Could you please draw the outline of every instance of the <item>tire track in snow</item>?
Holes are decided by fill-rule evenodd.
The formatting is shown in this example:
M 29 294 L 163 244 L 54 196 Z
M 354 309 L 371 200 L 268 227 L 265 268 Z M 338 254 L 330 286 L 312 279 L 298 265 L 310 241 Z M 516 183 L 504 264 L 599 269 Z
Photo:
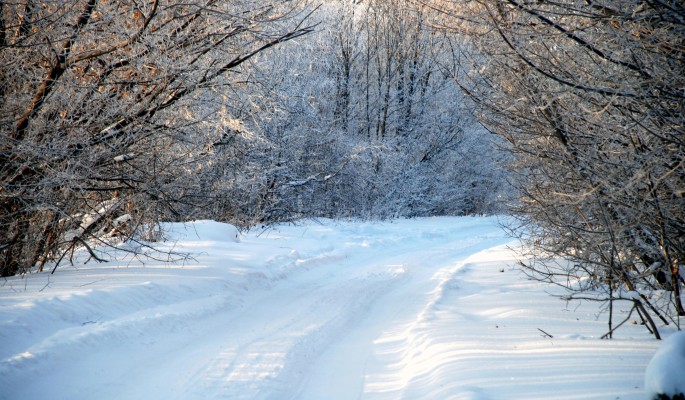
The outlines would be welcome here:
M 160 307 L 150 307 L 115 317 L 89 329 L 99 333 L 90 341 L 69 340 L 70 331 L 54 334 L 48 358 L 71 361 L 67 366 L 44 361 L 29 366 L 31 371 L 19 374 L 13 366 L 8 367 L 15 377 L 45 375 L 44 387 L 26 385 L 17 389 L 15 398 L 38 399 L 49 393 L 53 399 L 138 398 L 142 392 L 161 399 L 345 399 L 371 396 L 367 380 L 377 371 L 397 372 L 397 365 L 387 365 L 388 358 L 378 354 L 385 346 L 377 340 L 388 331 L 417 321 L 428 303 L 432 302 L 441 283 L 440 274 L 452 269 L 472 253 L 493 245 L 492 240 L 503 240 L 497 226 L 475 219 L 460 223 L 460 231 L 418 226 L 402 231 L 366 226 L 338 227 L 335 247 L 325 246 L 274 259 L 276 263 L 246 274 L 241 282 L 206 287 L 208 293 L 196 293 Z M 61 382 L 60 376 L 81 376 L 81 383 Z M 120 352 L 111 348 L 121 346 Z
M 379 376 L 387 380 L 405 379 L 395 358 L 384 357 L 380 353 L 388 351 L 380 338 L 399 326 L 404 331 L 422 323 L 433 306 L 442 296 L 443 285 L 452 279 L 452 274 L 460 269 L 465 259 L 484 248 L 508 241 L 499 232 L 493 236 L 493 231 L 476 232 L 466 231 L 438 241 L 430 240 L 416 245 L 406 252 L 384 258 L 386 263 L 402 265 L 406 272 L 407 278 L 386 292 L 374 302 L 362 323 L 344 337 L 342 341 L 320 355 L 314 376 L 310 377 L 310 382 L 292 399 L 335 399 L 374 398 L 373 384 L 369 382 Z M 405 353 L 418 343 L 404 340 L 393 351 Z M 385 398 L 392 399 L 397 397 L 390 396 Z M 384 371 L 381 375 L 377 370 Z
M 465 230 L 456 235 L 436 239 L 434 233 L 418 239 L 412 235 L 374 242 L 373 235 L 362 235 L 347 244 L 348 248 L 365 249 L 345 258 L 338 254 L 331 264 L 320 263 L 289 274 L 258 299 L 247 300 L 244 308 L 216 318 L 209 324 L 213 326 L 201 340 L 204 355 L 198 357 L 198 344 L 194 345 L 190 359 L 202 359 L 202 364 L 185 366 L 194 374 L 175 391 L 169 391 L 167 398 L 288 399 L 350 398 L 339 388 L 346 387 L 358 392 L 362 390 L 365 364 L 373 347 L 373 339 L 382 332 L 384 326 L 426 299 L 416 297 L 416 290 L 431 293 L 434 283 L 431 279 L 435 271 L 483 247 L 483 240 L 491 237 L 496 228 L 491 226 L 487 233 Z M 345 347 L 345 339 L 351 337 L 355 345 Z M 337 359 L 333 367 L 329 364 L 330 358 Z M 320 256 L 312 254 L 311 260 Z

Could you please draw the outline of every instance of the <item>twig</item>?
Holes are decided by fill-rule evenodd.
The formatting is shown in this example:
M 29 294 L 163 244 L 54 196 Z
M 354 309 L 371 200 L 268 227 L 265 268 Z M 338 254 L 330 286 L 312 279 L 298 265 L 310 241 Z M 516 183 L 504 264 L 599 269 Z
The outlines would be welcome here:
M 38 291 L 41 292 L 45 290 L 45 289 L 49 287 L 50 283 L 50 275 L 47 275 L 47 283 Z
M 95 281 L 83 284 L 74 287 L 82 287 L 94 284 L 101 281 L 105 280 L 108 278 L 103 278 L 101 279 L 95 280 Z
M 635 303 L 629 313 L 626 319 L 624 320 L 608 332 L 602 336 L 601 335 L 601 339 L 605 339 L 609 337 L 611 335 L 626 322 L 630 319 L 632 314 L 636 309 Z
M 547 337 L 552 338 L 554 337 L 550 334 L 539 328 L 536 328 L 545 335 L 541 336 L 543 337 Z
M 77 236 L 75 239 L 82 243 L 83 246 L 85 247 L 92 258 L 99 262 L 108 262 L 108 260 L 103 259 L 97 256 L 95 253 L 85 240 L 84 241 L 81 237 Z M 89 260 L 85 262 L 87 263 Z

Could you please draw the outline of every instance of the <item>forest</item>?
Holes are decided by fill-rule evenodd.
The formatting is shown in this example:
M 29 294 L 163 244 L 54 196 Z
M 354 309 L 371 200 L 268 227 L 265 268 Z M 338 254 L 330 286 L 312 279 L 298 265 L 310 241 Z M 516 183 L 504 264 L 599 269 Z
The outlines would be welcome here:
M 213 219 L 245 228 L 310 218 L 396 219 L 425 216 L 507 214 L 516 218 L 510 232 L 527 243 L 522 268 L 535 279 L 568 287 L 569 298 L 604 301 L 611 316 L 613 301 L 626 301 L 658 339 L 655 319 L 676 324 L 685 313 L 682 303 L 685 250 L 685 5 L 677 1 L 576 0 L 565 2 L 510 0 L 335 0 L 322 3 L 308 0 L 188 0 L 58 1 L 19 0 L 0 2 L 0 273 L 4 277 L 58 268 L 78 249 L 85 249 L 97 262 L 101 249 L 129 242 L 154 247 L 161 223 Z

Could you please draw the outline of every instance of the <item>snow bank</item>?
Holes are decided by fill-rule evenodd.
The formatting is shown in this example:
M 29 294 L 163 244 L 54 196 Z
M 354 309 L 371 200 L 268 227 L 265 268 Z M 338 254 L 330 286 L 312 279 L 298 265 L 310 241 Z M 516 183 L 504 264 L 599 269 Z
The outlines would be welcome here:
M 645 389 L 650 399 L 661 399 L 660 395 L 666 395 L 674 398 L 676 395 L 685 396 L 685 331 L 681 331 L 670 335 L 661 345 L 649 363 L 645 375 Z

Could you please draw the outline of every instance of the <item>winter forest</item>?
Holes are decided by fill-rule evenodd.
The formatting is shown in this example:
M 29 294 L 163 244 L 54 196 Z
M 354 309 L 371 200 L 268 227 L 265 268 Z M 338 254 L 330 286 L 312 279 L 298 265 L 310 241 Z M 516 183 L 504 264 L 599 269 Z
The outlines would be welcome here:
M 685 246 L 685 6 L 680 1 L 634 1 L 412 0 L 254 1 L 191 0 L 57 1 L 18 0 L 0 2 L 0 273 L 4 277 L 61 267 L 80 249 L 97 261 L 101 251 L 130 241 L 153 247 L 162 223 L 208 219 L 230 223 L 243 229 L 309 218 L 380 220 L 412 217 L 511 214 L 510 232 L 526 243 L 526 261 L 520 266 L 536 280 L 569 286 L 569 297 L 605 301 L 625 300 L 657 339 L 659 323 L 677 323 L 685 313 L 682 297 Z
M 9 0 L 0 6 L 0 399 L 95 398 L 464 399 L 639 399 L 646 391 L 654 400 L 684 398 L 685 336 L 680 332 L 685 310 L 685 3 L 674 0 L 574 0 L 568 1 L 458 0 Z M 640 383 L 648 355 L 662 338 L 667 339 Z M 550 293 L 567 304 L 546 303 Z

